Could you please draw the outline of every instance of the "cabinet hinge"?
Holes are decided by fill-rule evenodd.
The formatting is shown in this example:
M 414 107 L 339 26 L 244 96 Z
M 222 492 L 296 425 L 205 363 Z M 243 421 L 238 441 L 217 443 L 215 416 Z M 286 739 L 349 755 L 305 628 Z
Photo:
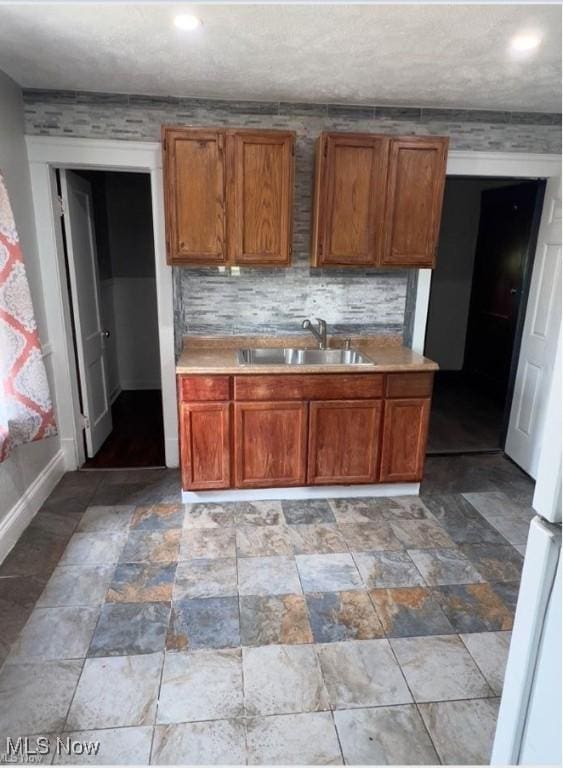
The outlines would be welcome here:
M 293 252 L 293 248 L 291 244 L 289 247 L 289 255 L 291 256 Z
M 57 196 L 58 208 L 58 216 L 63 217 L 65 213 L 64 202 L 63 197 L 60 195 Z
M 89 429 L 90 427 L 90 423 L 89 419 L 86 415 L 82 414 L 80 415 L 81 429 Z

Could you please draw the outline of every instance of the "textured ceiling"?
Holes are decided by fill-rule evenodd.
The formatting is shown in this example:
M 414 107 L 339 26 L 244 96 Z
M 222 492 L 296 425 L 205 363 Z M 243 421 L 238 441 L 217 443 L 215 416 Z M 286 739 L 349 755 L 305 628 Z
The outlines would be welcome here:
M 110 4 L 102 5 L 54 4 L 30 5 L 20 2 L 0 6 L 0 68 L 23 86 L 30 87 L 216 98 L 522 110 L 559 112 L 561 107 L 561 7 L 541 5 L 248 5 Z M 531 54 L 515 58 L 508 48 L 512 34 L 534 30 L 544 39 L 540 48 Z M 171 23 L 175 12 L 191 10 L 202 18 L 204 26 L 194 33 L 178 32 Z

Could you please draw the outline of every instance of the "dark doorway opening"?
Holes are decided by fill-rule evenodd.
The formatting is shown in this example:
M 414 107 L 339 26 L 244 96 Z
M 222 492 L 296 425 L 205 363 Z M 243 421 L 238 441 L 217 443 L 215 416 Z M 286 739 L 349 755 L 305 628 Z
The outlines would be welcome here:
M 86 460 L 84 469 L 155 467 L 164 466 L 164 439 L 161 390 L 127 390 L 121 392 L 112 405 L 113 430 L 95 456 Z
M 432 279 L 425 349 L 425 354 L 439 363 L 441 369 L 436 375 L 431 415 L 428 448 L 429 454 L 502 451 L 505 441 L 525 310 L 545 186 L 545 181 L 501 178 L 451 177 L 447 179 L 439 246 L 438 265 Z
M 80 469 L 101 469 L 163 467 L 165 462 L 154 248 L 150 176 L 143 173 L 75 170 L 65 172 L 81 179 L 85 198 L 91 201 L 85 205 L 84 221 L 88 220 L 94 242 L 89 241 L 90 259 L 94 266 L 87 281 L 75 280 L 74 291 L 69 287 L 74 329 L 77 310 L 84 312 L 81 303 L 97 308 L 102 338 L 102 362 L 96 366 L 96 391 L 90 400 L 110 417 L 104 416 L 107 427 L 100 436 L 86 435 L 94 420 L 88 417 L 84 428 L 85 462 Z M 81 406 L 84 410 L 84 394 L 93 384 L 87 367 L 78 363 L 78 351 L 75 332 L 75 349 L 81 394 Z M 64 211 L 63 228 L 78 226 L 78 220 L 73 217 L 73 208 Z M 81 259 L 81 241 L 75 237 L 72 255 L 74 265 Z

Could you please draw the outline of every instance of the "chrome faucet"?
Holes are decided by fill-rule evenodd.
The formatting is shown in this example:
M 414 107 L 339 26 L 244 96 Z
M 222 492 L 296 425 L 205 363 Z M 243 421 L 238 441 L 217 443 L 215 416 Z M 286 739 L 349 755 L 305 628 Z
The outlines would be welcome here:
M 310 331 L 318 342 L 320 350 L 327 349 L 327 322 L 320 318 L 316 318 L 318 325 L 318 329 L 314 327 L 309 319 L 305 319 L 302 324 L 302 328 Z

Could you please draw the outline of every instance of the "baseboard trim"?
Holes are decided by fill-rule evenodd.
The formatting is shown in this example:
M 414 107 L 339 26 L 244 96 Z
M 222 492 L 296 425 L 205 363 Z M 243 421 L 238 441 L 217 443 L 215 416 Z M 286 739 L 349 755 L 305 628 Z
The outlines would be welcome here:
M 79 466 L 77 451 L 77 447 L 74 438 L 60 438 L 61 449 L 64 457 L 64 465 L 65 471 L 71 471 L 76 470 Z M 81 432 L 80 439 L 83 439 Z
M 175 468 L 179 467 L 179 443 L 177 437 L 173 438 L 165 438 L 165 463 L 167 468 Z
M 5 559 L 46 499 L 58 483 L 65 472 L 65 453 L 60 448 L 57 452 L 9 511 L 0 524 L 0 564 Z
M 297 499 L 340 498 L 385 497 L 413 495 L 419 495 L 420 483 L 403 483 L 401 484 L 383 484 L 340 486 L 314 486 L 282 488 L 242 489 L 235 489 L 211 491 L 182 491 L 182 503 L 226 502 L 231 501 L 288 500 Z

